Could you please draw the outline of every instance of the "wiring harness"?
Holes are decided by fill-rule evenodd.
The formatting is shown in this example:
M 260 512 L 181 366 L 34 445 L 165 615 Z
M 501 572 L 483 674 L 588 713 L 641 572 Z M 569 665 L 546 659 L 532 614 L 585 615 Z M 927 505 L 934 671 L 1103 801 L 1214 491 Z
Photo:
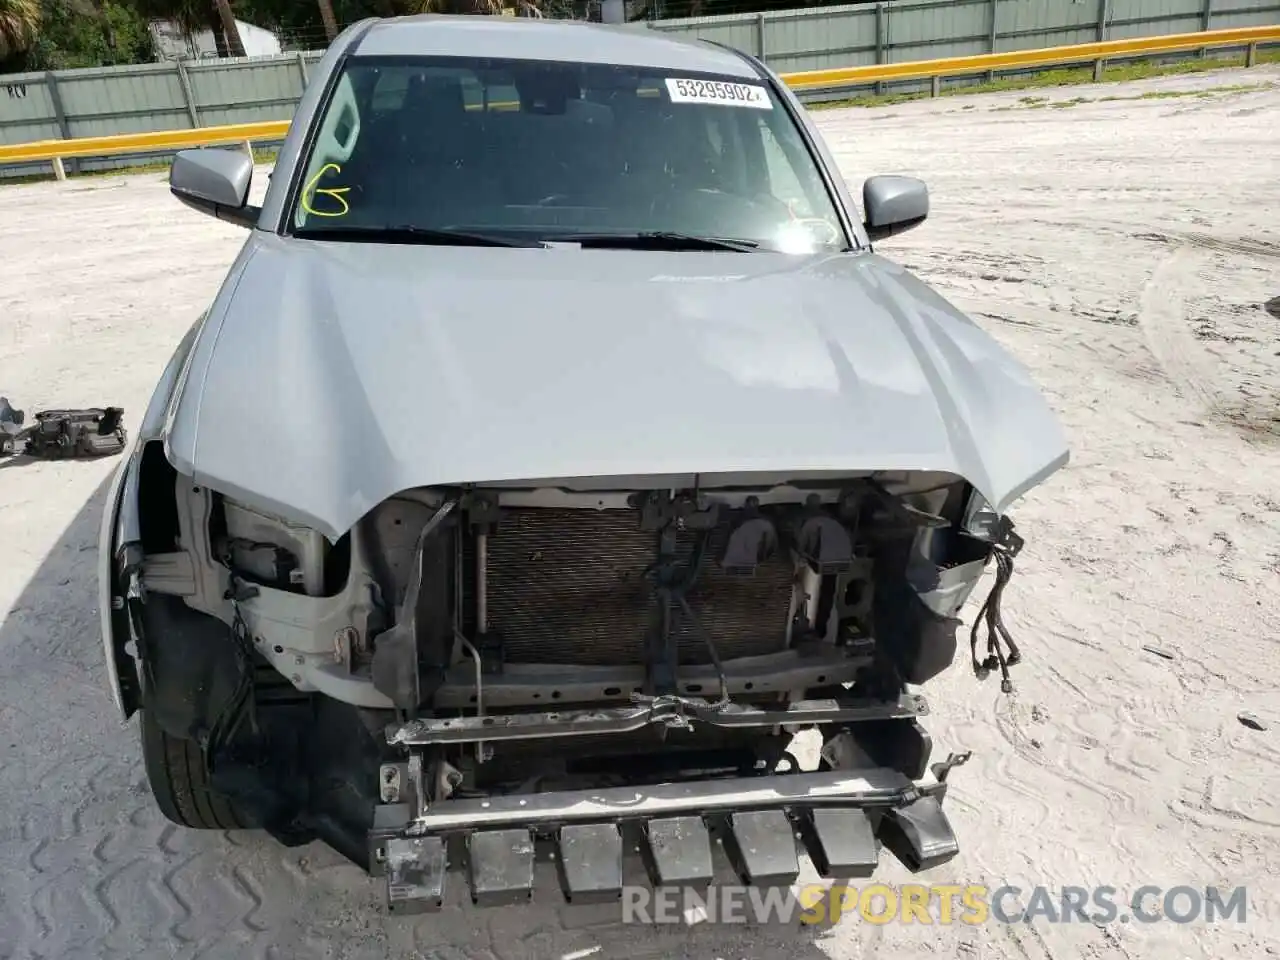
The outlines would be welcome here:
M 993 538 L 992 552 L 996 565 L 995 583 L 974 620 L 970 637 L 972 667 L 979 680 L 985 679 L 992 671 L 999 669 L 1001 676 L 1001 691 L 1006 694 L 1014 692 L 1008 669 L 1021 661 L 1021 654 L 1003 621 L 1001 604 L 1004 592 L 1014 572 L 1014 559 L 1023 547 L 1024 541 L 1014 530 L 1014 523 L 1006 517 L 1001 517 Z M 979 662 L 977 652 L 979 630 L 984 621 L 987 628 L 987 657 Z

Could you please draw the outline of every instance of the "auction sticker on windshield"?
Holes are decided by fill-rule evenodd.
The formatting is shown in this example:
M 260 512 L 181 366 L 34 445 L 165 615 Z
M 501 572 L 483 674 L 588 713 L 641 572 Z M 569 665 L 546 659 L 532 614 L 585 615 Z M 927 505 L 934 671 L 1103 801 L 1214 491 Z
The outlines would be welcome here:
M 772 104 L 764 87 L 756 85 L 698 79 L 670 78 L 665 82 L 672 103 L 706 103 L 772 110 Z

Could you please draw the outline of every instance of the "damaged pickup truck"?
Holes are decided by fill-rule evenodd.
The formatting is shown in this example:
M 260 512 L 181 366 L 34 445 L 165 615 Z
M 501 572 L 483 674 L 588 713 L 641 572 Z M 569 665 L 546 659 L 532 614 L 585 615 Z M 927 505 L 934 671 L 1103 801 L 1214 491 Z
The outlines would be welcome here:
M 929 197 L 919 180 L 890 176 L 865 181 L 861 216 L 806 111 L 768 67 L 731 49 L 649 33 L 516 18 L 366 20 L 342 33 L 313 72 L 260 206 L 248 203 L 253 163 L 237 150 L 184 151 L 170 170 L 171 191 L 185 204 L 249 231 L 217 297 L 172 355 L 116 479 L 101 532 L 100 605 L 110 685 L 124 718 L 139 713 L 145 768 L 158 806 L 173 823 L 200 829 L 261 828 L 288 845 L 320 839 L 386 882 L 392 910 L 438 907 L 457 873 L 478 905 L 529 899 L 538 857 L 554 858 L 564 896 L 574 903 L 619 897 L 624 856 L 636 850 L 654 885 L 705 884 L 723 864 L 754 885 L 793 881 L 801 852 L 828 878 L 868 877 L 885 849 L 919 871 L 953 858 L 958 845 L 941 807 L 955 757 L 933 764 L 918 691 L 955 659 L 959 611 L 989 565 L 996 582 L 982 614 L 992 633 L 974 669 L 1004 674 L 1016 659 L 998 612 L 1019 543 L 1006 510 L 1068 460 L 1063 431 L 1026 371 L 973 322 L 871 244 L 924 221 Z M 792 740 L 815 730 L 822 758 L 803 767 Z

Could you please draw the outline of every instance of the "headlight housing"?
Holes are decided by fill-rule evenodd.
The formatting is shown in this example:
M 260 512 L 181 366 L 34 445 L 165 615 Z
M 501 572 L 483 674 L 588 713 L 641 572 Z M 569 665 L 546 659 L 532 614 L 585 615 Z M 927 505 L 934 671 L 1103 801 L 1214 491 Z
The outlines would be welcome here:
M 977 539 L 989 542 L 996 542 L 1002 534 L 1001 516 L 995 511 L 982 495 L 974 490 L 966 506 L 962 522 L 962 530 L 968 535 Z

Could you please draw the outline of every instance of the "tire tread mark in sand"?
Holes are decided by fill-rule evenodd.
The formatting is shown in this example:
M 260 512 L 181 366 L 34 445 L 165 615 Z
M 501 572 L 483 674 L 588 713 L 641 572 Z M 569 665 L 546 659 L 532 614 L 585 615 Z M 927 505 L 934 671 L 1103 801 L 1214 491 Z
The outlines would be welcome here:
M 1010 792 L 1035 805 L 1038 814 L 1031 820 L 1037 828 L 1050 820 L 1053 808 L 1044 795 L 1027 786 L 1027 777 L 1017 775 L 1010 766 L 1015 758 L 1030 763 L 1045 774 L 1054 775 L 1054 771 L 1040 758 L 1026 756 L 1019 752 L 999 751 L 995 759 L 994 768 L 999 783 Z
M 1011 944 L 1025 960 L 1032 960 L 1032 954 L 1028 949 L 1028 945 L 1015 931 L 1015 924 L 1007 923 L 1000 923 L 998 927 Z M 1040 948 L 1037 952 L 1041 954 L 1045 960 L 1058 960 L 1032 922 L 1016 925 Z M 1027 904 L 1020 902 L 1023 898 L 1018 896 L 1015 901 L 1020 912 L 1025 912 Z M 1003 877 L 1000 886 L 1008 888 L 1012 886 L 1007 877 Z
M 198 858 L 201 854 L 193 853 L 184 859 L 170 870 L 164 872 L 160 875 L 158 885 L 160 889 L 158 896 L 161 901 L 170 900 L 176 907 L 176 918 L 170 924 L 167 930 L 168 935 L 176 942 L 185 946 L 192 945 L 195 941 L 180 931 L 179 927 L 192 918 L 193 914 L 190 906 L 178 891 L 173 881 L 175 876 Z
M 38 875 L 46 872 L 45 868 L 40 866 L 38 859 L 48 846 L 48 839 L 43 837 L 36 841 L 33 847 L 27 857 L 27 862 L 34 874 Z
M 101 868 L 109 868 L 112 859 L 105 854 L 104 849 L 114 837 L 114 833 L 108 830 L 94 843 L 90 852 L 93 859 Z
M 242 926 L 255 935 L 265 933 L 269 928 L 253 917 L 260 912 L 264 905 L 263 899 L 258 890 L 257 886 L 252 880 L 243 866 L 237 865 L 230 870 L 229 881 L 232 888 L 240 893 L 250 901 L 250 906 L 240 918 L 239 922 Z
M 54 934 L 55 928 L 53 921 L 53 890 L 58 878 L 54 876 L 45 879 L 31 890 L 28 905 L 30 909 L 32 918 L 39 933 L 38 940 L 42 943 L 47 943 Z
M 1269 819 L 1241 810 L 1225 806 L 1218 799 L 1220 792 L 1233 793 L 1226 787 L 1221 787 L 1224 781 L 1229 785 L 1235 785 L 1241 782 L 1232 778 L 1230 774 L 1214 774 L 1209 775 L 1205 781 L 1201 801 L 1205 812 L 1238 824 L 1263 828 L 1265 832 L 1280 831 L 1280 820 Z
M 1280 438 L 1280 411 L 1259 410 L 1253 403 L 1230 399 L 1217 388 L 1210 357 L 1197 342 L 1186 322 L 1182 281 L 1192 270 L 1192 263 L 1214 252 L 1268 258 L 1280 258 L 1280 244 L 1248 238 L 1218 238 L 1198 232 L 1183 235 L 1143 234 L 1139 238 L 1178 244 L 1170 255 L 1156 269 L 1142 291 L 1138 320 L 1149 349 L 1164 372 L 1183 395 L 1201 408 L 1202 412 L 1220 424 L 1231 427 L 1247 438 L 1256 440 Z
M 1130 791 L 1106 785 L 1070 762 L 1074 751 L 1061 763 L 1051 766 L 1026 743 L 1029 739 L 1015 717 L 998 716 L 994 726 L 1015 754 L 1066 784 L 1073 784 L 1101 799 L 1110 810 L 1117 806 L 1126 814 L 1136 813 L 1136 799 Z M 1103 764 L 1129 777 L 1138 776 L 1137 772 L 1115 760 L 1110 745 L 1099 744 Z M 1062 728 L 1080 738 L 1091 736 L 1075 720 L 1075 714 L 1068 714 Z
M 1224 415 L 1221 401 L 1212 385 L 1212 378 L 1202 365 L 1202 355 L 1193 335 L 1183 322 L 1183 301 L 1180 278 L 1190 273 L 1197 256 L 1188 247 L 1179 247 L 1159 264 L 1144 288 L 1140 298 L 1139 323 L 1151 353 L 1177 389 L 1206 412 L 1220 417 Z
M 1014 738 L 1010 736 L 1009 727 L 1013 725 L 999 720 L 995 726 L 1001 737 L 1011 744 L 1016 755 L 1032 763 L 1062 786 L 1073 785 L 1101 800 L 1111 813 L 1117 806 L 1127 813 L 1132 813 L 1137 807 L 1132 793 L 1106 785 L 1071 763 L 1070 756 L 1061 764 L 1051 766 L 1042 759 L 1029 754 L 1024 750 L 1019 750 Z M 1088 736 L 1073 720 L 1069 714 L 1064 727 L 1078 736 Z M 1026 791 L 1013 786 L 1013 782 L 1006 782 L 1006 786 L 1015 792 L 1030 796 Z M 1044 798 L 1039 798 L 1037 802 L 1047 808 Z M 1002 761 L 997 760 L 997 770 L 1003 767 Z
M 152 802 L 148 801 L 142 803 L 127 815 L 127 825 L 132 828 L 142 830 L 150 828 L 153 824 L 156 813 L 156 808 Z M 176 854 L 178 851 L 169 851 L 161 845 L 164 838 L 163 834 L 156 842 L 163 852 Z M 141 788 L 147 790 L 145 785 Z
M 111 905 L 106 895 L 108 887 L 123 872 L 143 860 L 141 857 L 135 857 L 118 865 L 93 883 L 89 890 L 91 902 L 110 921 L 105 934 L 109 934 L 120 928 L 120 917 L 116 911 Z
M 36 942 L 46 942 L 52 934 L 52 928 L 48 916 L 48 911 L 41 908 L 39 902 L 39 894 L 53 883 L 53 878 L 46 877 L 47 869 L 39 866 L 38 859 L 48 845 L 48 839 L 41 838 L 35 844 L 26 859 L 33 872 L 33 878 L 38 880 L 32 888 L 27 902 L 30 912 L 30 919 L 34 921 L 35 935 L 32 939 Z M 6 938 L 20 946 L 23 938 L 14 936 L 14 931 L 5 931 Z M 33 948 L 29 947 L 33 956 L 37 955 Z M 31 927 L 30 923 L 27 928 L 30 933 Z
M 1128 235 L 1134 239 L 1174 246 L 1187 245 L 1200 249 L 1219 252 L 1234 253 L 1267 258 L 1280 258 L 1280 243 L 1247 237 L 1233 238 L 1222 238 L 1199 232 L 1192 231 L 1184 233 L 1142 232 Z
M 1219 238 L 1196 232 L 1185 234 L 1186 241 L 1196 247 L 1203 249 L 1248 255 L 1266 258 L 1280 258 L 1280 244 L 1246 237 L 1238 238 Z
M 102 799 L 97 781 L 108 769 L 110 764 L 103 762 L 96 766 L 93 770 L 85 779 L 83 789 L 77 792 L 77 801 L 68 813 L 71 837 L 79 837 L 85 835 L 86 831 L 83 821 L 84 814 L 89 807 Z
M 173 846 L 168 842 L 177 835 L 177 828 L 175 824 L 165 823 L 158 835 L 155 842 L 156 847 L 166 856 L 179 856 L 181 853 L 181 849 Z

